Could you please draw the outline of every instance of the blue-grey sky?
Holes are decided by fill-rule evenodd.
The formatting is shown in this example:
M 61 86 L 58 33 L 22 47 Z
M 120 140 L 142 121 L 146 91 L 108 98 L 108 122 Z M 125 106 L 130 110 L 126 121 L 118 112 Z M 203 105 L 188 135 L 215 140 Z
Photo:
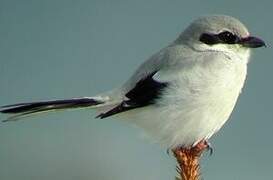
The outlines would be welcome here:
M 241 20 L 253 34 L 262 38 L 268 43 L 268 48 L 255 49 L 250 63 L 246 85 L 230 120 L 224 127 L 211 141 L 215 150 L 212 156 L 204 156 L 202 163 L 202 174 L 205 180 L 240 180 L 273 179 L 273 120 L 272 97 L 273 87 L 272 80 L 273 54 L 272 47 L 273 35 L 272 31 L 273 1 L 221 1 L 213 0 L 209 1 L 197 0 L 190 1 L 180 0 L 74 0 L 0 0 L 0 105 L 36 100 L 90 96 L 117 86 L 125 81 L 141 62 L 173 40 L 194 18 L 206 14 L 224 14 L 231 15 Z M 86 109 L 78 111 L 69 111 L 33 117 L 28 120 L 12 123 L 0 124 L 0 180 L 117 180 L 158 180 L 175 179 L 175 160 L 167 154 L 165 149 L 142 138 L 141 130 L 118 121 L 110 119 L 100 120 L 94 119 L 95 113 Z

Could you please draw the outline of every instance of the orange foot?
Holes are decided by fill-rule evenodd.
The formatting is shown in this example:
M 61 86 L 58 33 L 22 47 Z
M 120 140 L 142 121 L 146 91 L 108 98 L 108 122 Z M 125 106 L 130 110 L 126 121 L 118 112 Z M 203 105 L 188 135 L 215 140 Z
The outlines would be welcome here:
M 213 153 L 213 149 L 211 145 L 208 141 L 204 140 L 201 141 L 192 148 L 194 149 L 198 152 L 201 152 L 202 153 L 205 149 L 208 150 L 210 155 L 214 154 Z

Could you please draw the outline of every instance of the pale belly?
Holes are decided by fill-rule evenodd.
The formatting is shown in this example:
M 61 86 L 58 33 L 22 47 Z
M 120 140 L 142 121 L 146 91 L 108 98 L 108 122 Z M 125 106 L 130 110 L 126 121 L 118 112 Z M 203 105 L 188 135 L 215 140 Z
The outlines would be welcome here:
M 236 103 L 238 97 L 243 86 L 246 74 L 246 67 L 242 67 L 239 74 L 232 72 L 223 72 L 214 78 L 208 77 L 201 77 L 189 75 L 192 78 L 185 77 L 183 73 L 180 78 L 177 78 L 177 82 L 172 84 L 170 88 L 163 93 L 162 98 L 158 99 L 157 104 L 137 109 L 125 114 L 130 121 L 142 128 L 158 142 L 160 142 L 164 147 L 171 148 L 179 146 L 191 146 L 200 141 L 209 139 L 212 135 L 218 131 L 228 119 Z M 230 73 L 230 76 L 226 76 L 226 73 Z

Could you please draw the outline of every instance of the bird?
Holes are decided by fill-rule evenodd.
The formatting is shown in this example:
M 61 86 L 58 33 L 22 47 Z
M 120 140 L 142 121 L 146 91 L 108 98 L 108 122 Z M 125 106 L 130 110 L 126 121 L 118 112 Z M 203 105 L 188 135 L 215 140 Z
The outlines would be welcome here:
M 155 141 L 168 148 L 187 147 L 192 147 L 202 141 L 208 141 L 225 123 L 229 118 L 232 112 L 244 85 L 247 73 L 247 67 L 250 57 L 252 49 L 266 46 L 265 42 L 261 39 L 251 35 L 245 25 L 237 19 L 233 17 L 225 15 L 206 15 L 197 18 L 173 41 L 168 45 L 160 50 L 142 63 L 130 78 L 118 88 L 93 96 L 87 97 L 76 98 L 13 104 L 0 107 L 1 113 L 10 115 L 3 122 L 23 119 L 30 115 L 52 111 L 80 108 L 85 108 L 94 109 L 97 114 L 96 118 L 102 119 L 112 117 L 128 122 L 141 128 Z

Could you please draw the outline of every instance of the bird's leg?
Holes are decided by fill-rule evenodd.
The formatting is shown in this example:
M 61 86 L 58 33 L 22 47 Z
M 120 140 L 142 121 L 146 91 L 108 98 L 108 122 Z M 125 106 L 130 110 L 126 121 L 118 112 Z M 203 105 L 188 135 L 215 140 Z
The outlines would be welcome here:
M 211 147 L 209 145 L 206 140 L 203 140 L 199 142 L 199 143 L 192 147 L 188 148 L 182 147 L 176 148 L 172 150 L 176 159 L 177 159 L 178 164 L 177 169 L 178 173 L 180 174 L 181 180 L 198 180 L 200 176 L 200 169 L 199 160 L 204 150 L 205 150 Z
M 206 140 L 203 140 L 201 141 L 194 146 L 196 148 L 202 149 L 206 149 L 208 152 L 209 150 L 209 154 L 212 155 L 214 151 L 213 147 L 212 147 L 211 143 Z

